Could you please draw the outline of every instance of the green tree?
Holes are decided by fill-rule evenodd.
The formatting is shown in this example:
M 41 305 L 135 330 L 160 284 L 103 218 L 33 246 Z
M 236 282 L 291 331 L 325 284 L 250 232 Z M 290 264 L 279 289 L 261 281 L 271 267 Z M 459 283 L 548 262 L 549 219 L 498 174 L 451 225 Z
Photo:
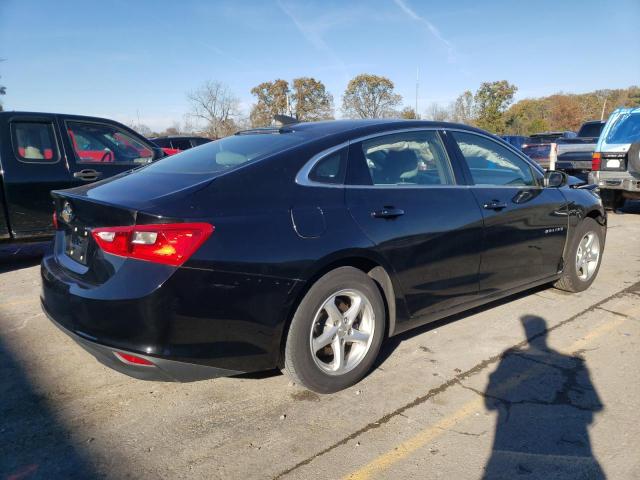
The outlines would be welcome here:
M 400 113 L 400 118 L 405 119 L 420 119 L 420 117 L 415 111 L 412 107 L 406 106 Z
M 263 82 L 252 89 L 251 92 L 257 98 L 257 102 L 253 105 L 250 115 L 250 119 L 252 127 L 262 127 L 270 125 L 275 115 L 291 115 L 292 113 L 289 107 L 289 85 L 286 80 L 278 79 L 271 82 Z
M 504 114 L 508 106 L 512 103 L 517 87 L 505 80 L 500 81 L 488 82 L 483 82 L 474 95 L 475 123 L 479 127 L 494 133 L 504 133 L 506 126 L 506 122 Z
M 313 121 L 333 119 L 333 96 L 327 91 L 325 86 L 322 82 L 310 77 L 301 77 L 293 80 L 293 90 L 289 104 L 296 118 L 300 121 Z
M 389 79 L 385 77 L 368 74 L 360 74 L 350 81 L 343 95 L 342 110 L 344 115 L 349 118 L 379 118 L 392 117 L 398 114 L 396 109 L 402 101 L 402 97 L 394 92 L 394 83 Z

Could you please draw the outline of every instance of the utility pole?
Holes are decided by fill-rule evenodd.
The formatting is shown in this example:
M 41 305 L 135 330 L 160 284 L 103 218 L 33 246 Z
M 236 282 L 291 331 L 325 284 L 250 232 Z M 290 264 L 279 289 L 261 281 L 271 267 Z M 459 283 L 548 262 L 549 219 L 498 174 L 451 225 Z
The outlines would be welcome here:
M 416 119 L 418 116 L 418 102 L 419 82 L 419 68 L 417 65 L 416 70 L 416 85 L 415 104 L 415 111 Z
M 604 116 L 605 108 L 606 108 L 607 98 L 605 97 L 601 113 L 601 118 L 600 120 L 602 121 Z

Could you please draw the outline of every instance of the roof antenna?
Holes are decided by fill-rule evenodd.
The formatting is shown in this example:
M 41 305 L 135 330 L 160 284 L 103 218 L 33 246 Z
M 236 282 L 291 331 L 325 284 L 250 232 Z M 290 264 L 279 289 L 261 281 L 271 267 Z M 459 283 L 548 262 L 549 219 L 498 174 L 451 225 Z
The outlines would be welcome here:
M 297 119 L 293 117 L 286 115 L 278 114 L 273 117 L 274 121 L 279 123 L 283 126 L 288 125 L 299 123 Z

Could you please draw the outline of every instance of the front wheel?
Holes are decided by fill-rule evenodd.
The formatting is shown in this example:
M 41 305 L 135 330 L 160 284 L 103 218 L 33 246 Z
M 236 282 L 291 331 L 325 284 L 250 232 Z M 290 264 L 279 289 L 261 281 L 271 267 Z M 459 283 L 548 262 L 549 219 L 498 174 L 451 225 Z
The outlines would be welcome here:
M 328 273 L 315 282 L 301 302 L 294 316 L 288 334 L 285 347 L 285 369 L 294 380 L 309 389 L 319 393 L 332 393 L 348 387 L 358 382 L 371 368 L 378 354 L 385 332 L 385 310 L 382 296 L 375 282 L 363 272 L 351 267 L 340 267 Z
M 587 216 L 577 227 L 565 260 L 565 266 L 561 277 L 554 285 L 556 288 L 570 292 L 578 292 L 586 290 L 592 284 L 596 277 L 600 267 L 604 245 L 604 238 L 603 227 L 593 219 Z

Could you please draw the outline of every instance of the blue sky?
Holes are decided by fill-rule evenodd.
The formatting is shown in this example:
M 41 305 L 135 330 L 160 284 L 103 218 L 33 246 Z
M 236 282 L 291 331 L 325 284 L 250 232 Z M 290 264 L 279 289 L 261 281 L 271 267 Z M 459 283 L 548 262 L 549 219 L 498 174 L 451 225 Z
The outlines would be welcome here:
M 420 71 L 419 112 L 423 112 L 430 102 L 446 105 L 465 89 L 475 90 L 482 81 L 506 79 L 519 87 L 517 98 L 545 95 L 560 91 L 579 92 L 640 84 L 640 0 L 578 1 L 420 1 L 416 0 L 318 1 L 269 0 L 259 1 L 160 1 L 104 0 L 86 1 L 0 0 L 0 59 L 0 82 L 8 88 L 3 100 L 5 109 L 52 111 L 106 116 L 127 122 L 139 120 L 157 130 L 182 120 L 188 109 L 186 93 L 207 80 L 222 80 L 239 98 L 247 113 L 253 100 L 249 89 L 263 81 L 309 75 L 323 81 L 334 96 L 338 115 L 342 93 L 349 79 L 363 71 L 391 77 L 407 105 L 414 105 L 416 66 Z

